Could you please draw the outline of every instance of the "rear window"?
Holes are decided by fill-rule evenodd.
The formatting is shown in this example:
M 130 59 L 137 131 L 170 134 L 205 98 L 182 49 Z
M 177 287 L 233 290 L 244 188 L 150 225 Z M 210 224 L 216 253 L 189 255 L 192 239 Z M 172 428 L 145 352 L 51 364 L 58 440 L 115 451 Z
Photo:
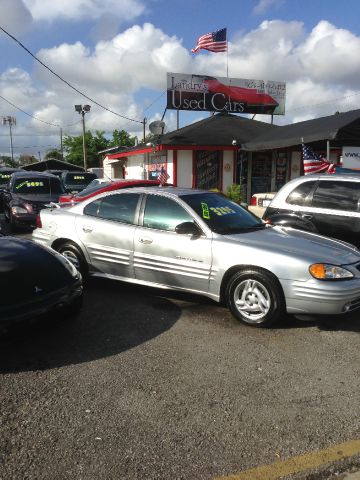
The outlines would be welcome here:
M 62 186 L 60 181 L 56 178 L 34 177 L 27 178 L 20 178 L 16 179 L 11 190 L 16 193 L 27 194 L 57 194 L 64 193 L 64 190 Z
M 10 171 L 4 171 L 0 172 L 0 186 L 5 186 L 9 182 L 11 175 L 14 172 Z
M 67 173 L 64 180 L 66 183 L 73 184 L 86 184 L 90 183 L 93 179 L 97 178 L 96 174 L 90 173 L 75 172 L 73 173 Z

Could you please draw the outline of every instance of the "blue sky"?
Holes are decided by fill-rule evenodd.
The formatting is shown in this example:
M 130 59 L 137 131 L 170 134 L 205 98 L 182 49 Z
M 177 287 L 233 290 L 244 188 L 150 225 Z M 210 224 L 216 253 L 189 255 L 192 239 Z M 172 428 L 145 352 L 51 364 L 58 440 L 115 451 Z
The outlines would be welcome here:
M 229 53 L 228 57 L 229 77 L 287 81 L 286 115 L 275 117 L 274 122 L 281 124 L 329 115 L 338 110 L 345 111 L 360 108 L 360 2 L 353 0 L 342 2 L 319 0 L 228 0 L 222 2 L 207 0 L 184 0 L 180 2 L 156 0 L 0 0 L 0 26 L 12 35 L 60 76 L 82 92 L 119 115 L 115 115 L 94 104 L 86 119 L 86 129 L 109 132 L 122 128 L 142 138 L 141 120 L 146 116 L 148 123 L 163 116 L 165 105 L 166 72 L 193 73 L 225 77 L 227 56 L 201 51 L 195 55 L 190 52 L 199 36 L 223 27 L 228 29 Z M 48 148 L 59 147 L 60 125 L 63 135 L 79 135 L 81 131 L 80 117 L 74 110 L 74 104 L 91 103 L 63 83 L 37 62 L 21 47 L 4 33 L 0 31 L 0 116 L 15 116 L 18 124 L 14 128 L 14 152 L 42 156 Z M 205 117 L 203 113 L 180 112 L 180 127 Z M 8 130 L 4 126 L 0 131 L 0 153 L 9 154 Z M 164 118 L 168 131 L 176 128 L 176 117 L 173 111 L 167 111 Z M 256 116 L 258 120 L 269 121 L 269 117 Z M 121 116 L 137 121 L 128 121 Z

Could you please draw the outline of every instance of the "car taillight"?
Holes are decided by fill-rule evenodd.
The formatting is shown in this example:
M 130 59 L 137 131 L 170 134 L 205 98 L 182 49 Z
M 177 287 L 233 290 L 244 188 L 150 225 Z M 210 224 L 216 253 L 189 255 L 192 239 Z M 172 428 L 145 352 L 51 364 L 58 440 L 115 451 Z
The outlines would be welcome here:
M 40 215 L 39 213 L 36 217 L 36 227 L 38 228 L 42 228 L 42 224 Z
M 252 198 L 251 196 L 250 202 L 250 206 L 256 206 L 257 204 L 257 200 L 255 196 L 253 196 Z

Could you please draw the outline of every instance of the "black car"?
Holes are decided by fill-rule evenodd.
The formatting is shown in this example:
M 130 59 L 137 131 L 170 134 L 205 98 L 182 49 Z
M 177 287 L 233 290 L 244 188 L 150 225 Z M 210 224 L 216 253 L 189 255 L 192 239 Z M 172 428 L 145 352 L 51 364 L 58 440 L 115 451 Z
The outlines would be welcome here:
M 24 171 L 13 173 L 7 186 L 3 191 L 4 211 L 5 221 L 10 223 L 12 230 L 21 227 L 29 227 L 34 228 L 36 225 L 36 217 L 41 209 L 51 202 L 57 202 L 59 198 L 65 191 L 60 179 L 54 175 L 41 172 Z
M 6 187 L 10 180 L 12 173 L 20 171 L 20 172 L 24 170 L 18 168 L 4 167 L 0 167 L 0 212 L 3 212 L 3 200 L 2 189 L 6 188 Z
M 75 315 L 80 309 L 82 305 L 83 293 L 81 276 L 71 263 L 61 255 L 50 249 L 23 238 L 8 236 L 0 236 L 0 290 L 2 299 L 0 303 L 0 328 L 17 321 L 24 320 L 49 314 L 49 318 L 53 318 L 53 314 L 57 313 L 65 318 Z
M 61 178 L 64 187 L 68 193 L 74 193 L 79 192 L 85 189 L 90 182 L 95 179 L 98 178 L 96 174 L 91 172 L 82 172 L 70 171 L 66 171 L 62 173 Z
M 312 174 L 293 179 L 281 188 L 265 211 L 262 218 L 268 223 L 306 230 L 345 241 L 360 247 L 360 171 L 359 174 Z

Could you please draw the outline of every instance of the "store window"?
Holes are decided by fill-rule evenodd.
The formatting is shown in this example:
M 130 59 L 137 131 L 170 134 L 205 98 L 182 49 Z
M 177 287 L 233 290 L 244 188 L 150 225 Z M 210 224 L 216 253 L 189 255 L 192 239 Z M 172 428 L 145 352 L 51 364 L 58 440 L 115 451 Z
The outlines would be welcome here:
M 246 201 L 247 197 L 247 193 L 248 171 L 248 152 L 238 152 L 236 162 L 236 173 L 235 184 L 240 185 L 240 189 L 242 201 Z
M 220 151 L 196 151 L 195 170 L 195 187 L 197 188 L 209 190 L 212 189 L 217 189 L 221 190 L 221 155 Z

